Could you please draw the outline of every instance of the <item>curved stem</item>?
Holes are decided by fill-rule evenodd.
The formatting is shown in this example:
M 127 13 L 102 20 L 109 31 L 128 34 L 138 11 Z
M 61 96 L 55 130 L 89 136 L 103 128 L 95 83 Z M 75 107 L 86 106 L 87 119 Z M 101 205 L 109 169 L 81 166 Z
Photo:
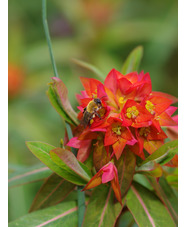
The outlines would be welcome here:
M 51 60 L 55 76 L 56 77 L 58 77 L 59 78 L 56 65 L 52 49 L 52 46 L 50 36 L 48 25 L 47 18 L 46 2 L 46 0 L 42 0 L 42 17 L 44 28 L 45 34 L 47 41 L 48 46 Z
M 52 49 L 52 46 L 50 36 L 47 19 L 46 1 L 47 0 L 42 0 L 42 16 L 44 28 L 45 33 L 49 50 L 51 60 L 55 76 L 55 77 L 59 77 L 58 74 L 56 65 Z M 85 196 L 84 192 L 80 191 L 82 190 L 82 187 L 80 186 L 77 187 L 78 197 L 78 227 L 81 227 L 83 222 L 85 210 Z M 73 137 L 70 125 L 66 122 L 65 121 L 66 125 L 67 131 L 69 139 L 70 139 Z M 73 151 L 74 155 L 77 155 L 77 153 L 76 149 L 72 148 L 72 153 Z

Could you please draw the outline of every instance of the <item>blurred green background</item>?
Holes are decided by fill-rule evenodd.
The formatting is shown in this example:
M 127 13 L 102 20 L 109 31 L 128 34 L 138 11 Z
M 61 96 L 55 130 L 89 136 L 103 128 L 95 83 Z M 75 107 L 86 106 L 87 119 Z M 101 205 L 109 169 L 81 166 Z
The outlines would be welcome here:
M 173 95 L 177 96 L 178 88 L 178 16 L 177 1 L 173 0 L 156 1 L 148 0 L 117 0 L 113 1 L 109 0 L 71 0 L 67 1 L 55 0 L 48 0 L 48 21 L 51 34 L 53 49 L 60 77 L 65 83 L 69 91 L 69 98 L 75 110 L 77 103 L 75 96 L 82 88 L 79 79 L 80 76 L 97 78 L 93 73 L 76 65 L 72 60 L 73 57 L 90 63 L 98 67 L 104 72 L 106 76 L 111 69 L 115 68 L 120 71 L 122 65 L 125 59 L 132 49 L 139 45 L 143 45 L 144 49 L 144 55 L 140 69 L 150 73 L 152 81 L 153 90 L 166 92 Z M 41 10 L 42 6 L 41 1 L 37 0 L 28 1 L 22 0 L 9 0 L 9 105 L 9 166 L 10 172 L 25 166 L 31 166 L 39 162 L 26 147 L 25 142 L 30 140 L 41 141 L 57 146 L 64 133 L 64 124 L 50 104 L 46 95 L 47 85 L 51 80 L 53 73 L 43 29 Z M 9 189 L 9 221 L 13 220 L 27 213 L 32 201 L 42 182 L 36 182 L 29 185 L 25 185 Z

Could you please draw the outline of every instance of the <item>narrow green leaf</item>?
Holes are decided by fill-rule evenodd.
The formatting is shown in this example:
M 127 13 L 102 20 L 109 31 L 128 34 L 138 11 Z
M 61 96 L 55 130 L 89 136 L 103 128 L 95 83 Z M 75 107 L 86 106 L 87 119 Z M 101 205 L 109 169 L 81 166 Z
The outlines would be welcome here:
M 54 172 L 61 177 L 71 182 L 72 183 L 79 185 L 83 185 L 86 184 L 86 181 L 80 177 L 78 179 L 77 175 L 73 177 L 69 178 L 69 172 L 66 171 L 55 163 L 51 158 L 49 152 L 55 148 L 55 147 L 51 145 L 45 143 L 39 142 L 26 142 L 26 144 L 30 151 L 47 166 Z
M 10 173 L 10 174 L 14 172 L 22 170 L 28 167 L 26 165 L 22 165 L 18 164 L 8 163 L 8 173 Z
M 71 226 L 73 227 L 77 226 L 78 221 L 77 210 L 77 206 L 75 201 L 69 201 L 67 202 L 58 204 L 58 205 L 47 208 L 30 213 L 14 221 L 9 223 L 9 227 L 41 227 L 45 226 L 49 227 L 55 227 L 60 226 L 67 227 Z
M 46 93 L 48 97 L 51 104 L 60 116 L 69 123 L 71 124 L 75 124 L 74 123 L 66 113 L 62 107 L 61 106 L 59 102 L 52 86 L 50 84 L 48 91 Z
M 145 164 L 139 167 L 136 167 L 136 173 L 141 173 L 147 175 L 153 176 L 154 177 L 158 177 L 162 176 L 163 171 L 161 166 L 154 161 L 149 161 L 151 162 L 148 162 Z
M 161 165 L 163 165 L 167 163 L 177 154 L 178 150 L 178 140 L 174 140 L 166 143 L 159 148 L 153 153 L 146 158 L 140 165 L 141 166 L 148 162 L 155 161 Z
M 168 212 L 166 208 L 155 194 L 139 184 L 134 182 L 130 188 L 127 195 L 126 199 L 126 203 L 128 208 L 132 214 L 135 220 L 139 227 L 149 227 L 164 226 L 175 227 L 175 224 L 172 218 Z
M 139 66 L 143 55 L 143 47 L 141 46 L 139 46 L 135 48 L 129 55 L 124 63 L 122 68 L 121 73 L 124 75 L 131 72 L 138 71 Z
M 9 187 L 18 186 L 24 184 L 26 184 L 41 180 L 42 180 L 48 177 L 52 172 L 49 168 L 41 164 L 30 167 L 27 167 L 21 168 L 21 170 L 16 171 L 13 173 L 9 175 L 8 185 Z
M 118 174 L 121 191 L 122 198 L 125 193 L 126 193 L 130 186 L 132 182 L 135 171 L 136 161 L 136 156 L 129 150 L 126 151 L 128 152 L 123 153 L 119 160 L 114 162 L 116 165 L 118 170 Z
M 57 101 L 60 106 L 65 112 L 74 123 L 74 124 L 78 125 L 79 123 L 77 118 L 77 114 L 73 109 L 69 101 L 68 96 L 68 91 L 63 81 L 56 77 L 54 77 L 52 78 L 53 82 L 52 81 L 51 85 L 56 96 Z
M 32 204 L 29 212 L 31 212 L 51 206 L 55 205 L 63 201 L 68 195 L 75 187 L 75 185 L 65 180 L 54 173 L 48 177 L 45 181 L 36 195 Z
M 114 194 L 112 188 L 107 185 L 100 185 L 94 189 L 85 213 L 85 217 L 83 223 L 83 227 L 106 227 L 104 226 L 110 227 L 114 226 L 115 223 L 123 207 L 118 203 L 117 202 L 114 206 Z
M 89 63 L 85 62 L 84 61 L 73 58 L 72 61 L 78 65 L 91 71 L 97 75 L 101 80 L 105 79 L 105 77 L 103 73 L 104 72 L 101 72 L 98 68 L 93 65 Z
M 86 184 L 90 179 L 90 175 L 89 177 L 90 172 L 85 172 L 85 168 L 82 168 L 77 159 L 72 152 L 69 151 L 61 148 L 56 148 L 50 151 L 50 155 L 53 161 L 61 168 L 62 168 L 64 173 L 66 173 L 66 175 L 65 179 L 69 181 L 73 182 L 74 180 L 79 182 L 79 184 Z
M 170 186 L 164 177 L 161 177 L 158 182 L 154 179 L 155 178 L 149 177 L 147 178 L 155 190 L 157 194 L 160 199 L 164 204 L 167 208 L 173 219 L 174 219 L 176 225 L 178 222 L 178 199 L 172 188 Z

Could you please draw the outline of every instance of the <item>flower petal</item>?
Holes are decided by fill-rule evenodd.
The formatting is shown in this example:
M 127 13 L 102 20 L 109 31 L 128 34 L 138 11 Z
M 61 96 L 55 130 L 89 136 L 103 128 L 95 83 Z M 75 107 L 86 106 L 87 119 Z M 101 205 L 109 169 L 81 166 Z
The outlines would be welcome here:
M 72 137 L 74 138 L 69 139 L 71 140 L 65 145 L 68 146 L 76 148 L 80 148 L 81 144 L 81 141 L 77 139 L 79 138 L 77 137 Z
M 149 141 L 145 140 L 144 143 L 144 149 L 150 154 L 151 154 L 160 147 L 164 144 L 163 141 L 159 140 L 153 140 Z
M 114 169 L 114 164 L 112 163 L 108 163 L 110 164 L 103 166 L 105 167 L 100 168 L 103 170 L 102 179 L 102 183 L 106 183 L 112 180 L 113 180 L 114 176 L 115 178 Z
M 127 93 L 127 89 L 128 91 L 132 85 L 132 83 L 128 80 L 126 80 L 128 79 L 124 77 L 118 80 L 119 88 L 123 94 L 126 94 Z
M 127 142 L 128 141 L 121 138 L 117 141 L 117 142 L 112 145 L 113 149 L 114 152 L 113 152 L 115 155 L 117 159 L 117 161 L 120 157 L 122 153 Z
M 90 189 L 95 187 L 101 184 L 102 182 L 102 177 L 103 171 L 102 170 L 98 172 L 97 172 L 94 176 L 87 184 L 83 189 L 82 191 Z
M 150 94 L 152 94 L 152 96 L 160 96 L 166 98 L 167 98 L 173 102 L 171 104 L 179 102 L 177 101 L 179 100 L 175 97 L 171 95 L 161 92 L 154 91 Z
M 109 73 L 105 79 L 104 84 L 107 88 L 108 88 L 115 94 L 118 87 L 118 81 L 117 83 L 118 76 L 123 76 L 120 72 L 115 69 L 112 69 Z
M 101 85 L 101 82 L 95 79 L 89 78 L 80 77 L 81 83 L 82 81 L 83 86 L 87 93 L 89 97 L 92 97 L 93 93 L 96 94 L 97 94 L 97 87 L 100 83 Z
M 116 198 L 120 203 L 122 206 L 122 200 L 120 187 L 118 177 L 118 173 L 116 168 L 114 165 L 114 172 L 115 176 L 113 180 L 111 181 L 111 185 L 115 194 Z
M 157 115 L 161 114 L 163 112 L 170 106 L 172 102 L 171 100 L 164 97 L 158 96 L 153 96 L 149 99 L 150 103 L 151 101 L 153 105 L 154 104 L 155 109 L 154 110 Z
M 108 127 L 106 132 L 105 135 L 104 141 L 104 145 L 107 146 L 111 145 L 117 141 L 118 139 L 117 135 L 114 133 L 112 133 L 112 131 L 111 127 Z
M 163 113 L 159 115 L 156 119 L 158 120 L 160 125 L 163 126 L 177 126 L 177 123 L 171 118 L 173 117 L 171 117 L 165 112 L 163 112 Z
M 91 151 L 91 144 L 92 140 L 83 140 L 77 154 L 77 158 L 80 162 L 84 162 L 89 156 Z

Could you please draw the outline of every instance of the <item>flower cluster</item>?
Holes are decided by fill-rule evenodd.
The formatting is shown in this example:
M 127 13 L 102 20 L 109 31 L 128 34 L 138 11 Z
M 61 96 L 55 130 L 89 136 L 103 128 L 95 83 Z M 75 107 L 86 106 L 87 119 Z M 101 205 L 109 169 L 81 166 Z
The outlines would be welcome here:
M 89 157 L 92 147 L 98 150 L 101 143 L 103 145 L 107 153 L 107 162 L 95 169 L 103 172 L 104 168 L 108 169 L 108 164 L 113 158 L 118 160 L 121 157 L 122 153 L 129 149 L 143 160 L 145 159 L 144 148 L 150 155 L 165 142 L 164 141 L 167 137 L 161 126 L 176 126 L 177 122 L 170 116 L 175 112 L 177 108 L 170 105 L 177 101 L 176 97 L 160 92 L 152 92 L 152 87 L 149 73 L 144 74 L 143 70 L 141 73 L 133 72 L 123 76 L 119 71 L 112 69 L 107 76 L 104 82 L 104 84 L 95 79 L 85 78 L 80 78 L 85 90 L 81 91 L 81 95 L 76 95 L 80 105 L 78 108 L 80 111 L 78 117 L 81 122 L 79 126 L 74 131 L 75 136 L 69 141 L 67 145 L 78 149 L 78 153 L 77 157 L 79 161 L 83 162 Z M 114 177 L 118 171 L 113 167 L 109 174 Z M 102 183 L 106 183 L 105 182 L 102 177 Z M 90 188 L 88 185 L 86 188 Z

